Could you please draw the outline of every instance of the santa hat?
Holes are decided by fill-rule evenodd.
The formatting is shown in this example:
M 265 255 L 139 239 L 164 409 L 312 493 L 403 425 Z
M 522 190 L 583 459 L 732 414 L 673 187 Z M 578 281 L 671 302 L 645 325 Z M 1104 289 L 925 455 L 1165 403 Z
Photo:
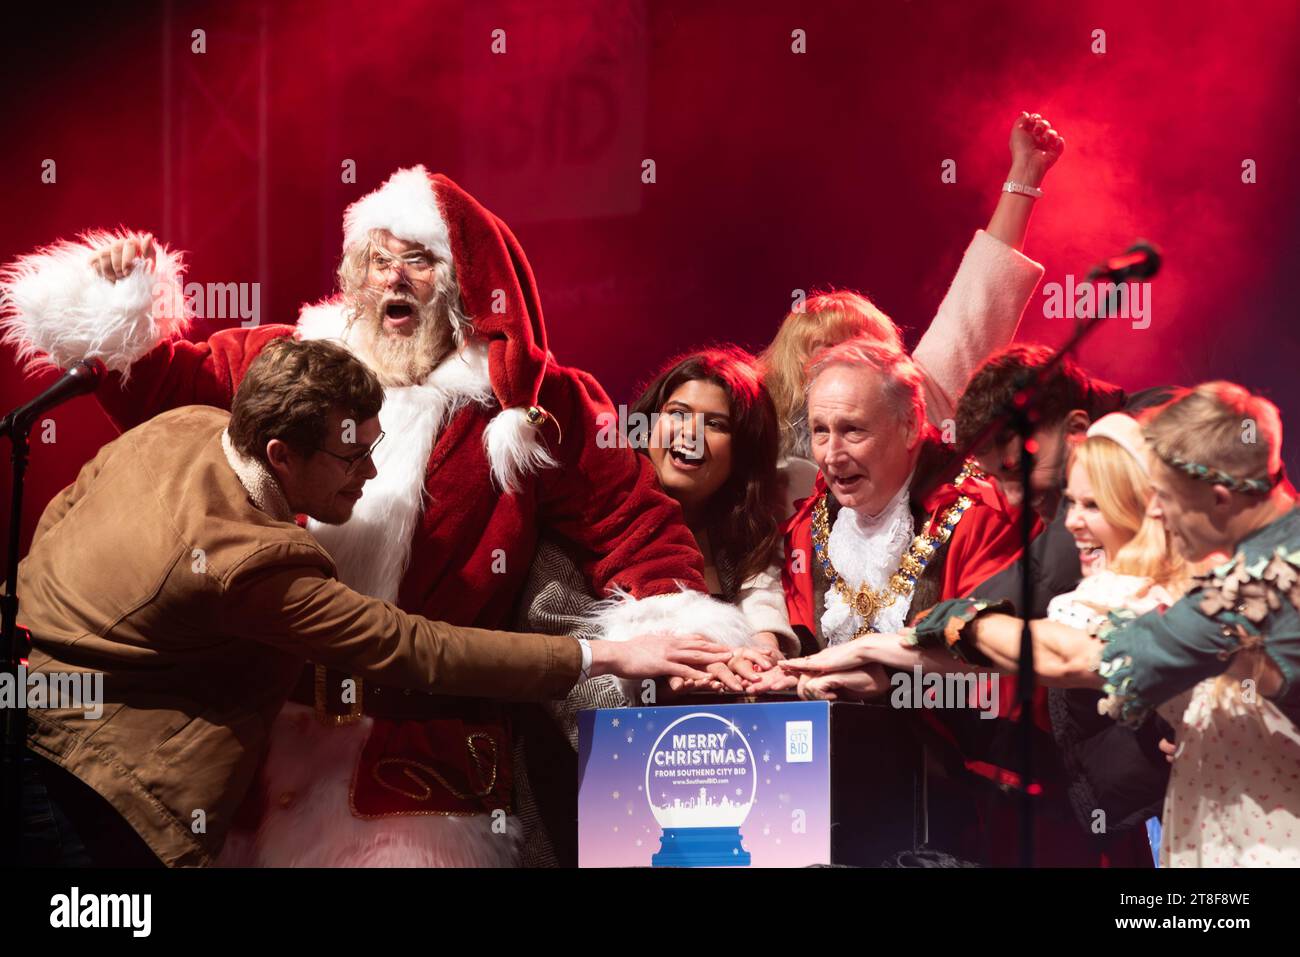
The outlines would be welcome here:
M 344 251 L 368 241 L 371 230 L 382 229 L 403 240 L 418 243 L 454 265 L 463 307 L 473 323 L 473 336 L 486 342 L 491 388 L 502 409 L 489 425 L 485 438 L 494 473 L 505 487 L 515 489 L 519 473 L 555 464 L 537 434 L 551 416 L 537 402 L 548 359 L 545 331 L 535 280 L 520 244 L 506 225 L 445 175 L 431 174 L 422 165 L 396 171 L 380 188 L 349 205 L 344 218 Z

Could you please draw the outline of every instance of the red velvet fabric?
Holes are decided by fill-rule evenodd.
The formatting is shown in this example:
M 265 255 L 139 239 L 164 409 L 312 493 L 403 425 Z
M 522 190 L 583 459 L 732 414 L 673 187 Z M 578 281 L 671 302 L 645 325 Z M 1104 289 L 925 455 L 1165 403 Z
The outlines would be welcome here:
M 532 271 L 519 243 L 508 226 L 443 174 L 431 176 L 439 205 L 450 234 L 452 254 L 466 312 L 474 318 L 476 334 L 488 341 L 490 375 L 495 395 L 503 408 L 522 407 L 538 404 L 538 395 L 548 360 L 547 343 L 541 305 Z
M 472 814 L 511 809 L 512 767 L 509 726 L 499 715 L 488 712 L 476 720 L 476 716 L 428 721 L 377 721 L 364 747 L 353 776 L 350 801 L 353 814 L 363 817 L 380 817 L 392 814 Z
M 560 366 L 548 355 L 542 312 L 532 271 L 516 239 L 505 224 L 444 176 L 432 177 L 449 233 L 462 301 L 478 335 L 488 340 L 490 379 L 499 403 L 506 407 L 540 404 L 553 418 L 538 432 L 559 465 L 531 476 L 517 494 L 503 494 L 492 482 L 483 433 L 498 410 L 468 404 L 443 429 L 432 449 L 425 478 L 426 508 L 412 541 L 411 560 L 399 588 L 397 604 L 403 610 L 460 625 L 496 628 L 507 626 L 542 530 L 569 544 L 595 593 L 604 595 L 616 585 L 638 599 L 684 588 L 705 592 L 702 558 L 677 504 L 661 491 L 647 459 L 628 448 L 601 448 L 596 443 L 598 416 L 614 410 L 604 391 L 590 374 Z M 201 403 L 227 409 L 249 365 L 269 342 L 295 333 L 291 325 L 223 329 L 202 342 L 164 342 L 132 366 L 130 378 L 112 375 L 97 396 L 118 428 L 128 429 L 171 407 Z M 377 784 L 376 773 L 440 757 L 464 774 L 465 737 L 480 730 L 491 734 L 499 748 L 501 768 L 509 768 L 510 743 L 504 716 L 486 722 L 479 706 L 466 720 L 397 726 L 378 720 L 353 784 L 367 815 L 410 812 L 410 799 Z M 501 806 L 496 788 L 476 801 L 481 812 Z

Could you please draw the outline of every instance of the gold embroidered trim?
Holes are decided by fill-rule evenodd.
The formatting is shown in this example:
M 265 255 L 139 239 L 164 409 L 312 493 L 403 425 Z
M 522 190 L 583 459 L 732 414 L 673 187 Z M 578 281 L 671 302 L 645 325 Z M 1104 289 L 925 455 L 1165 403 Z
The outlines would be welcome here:
M 872 622 L 878 613 L 891 605 L 900 597 L 910 596 L 933 556 L 947 541 L 966 510 L 974 503 L 964 494 L 938 518 L 939 534 L 932 536 L 922 532 L 916 536 L 902 558 L 898 569 L 881 590 L 874 589 L 865 583 L 855 592 L 848 587 L 834 568 L 829 555 L 829 527 L 827 501 L 828 492 L 822 495 L 813 511 L 813 533 L 814 553 L 819 560 L 828 581 L 863 622 L 854 635 L 854 639 L 875 631 Z M 978 470 L 969 462 L 964 465 L 952 483 L 958 487 Z
M 493 793 L 498 775 L 498 751 L 496 741 L 490 734 L 483 732 L 473 732 L 466 737 L 466 744 L 473 766 L 481 782 L 485 777 L 488 781 L 482 788 L 471 793 L 462 792 L 450 783 L 435 769 L 428 765 L 407 758 L 385 758 L 378 761 L 371 769 L 372 777 L 380 786 L 416 801 L 429 801 L 434 793 L 429 783 L 415 775 L 414 770 L 421 770 L 459 801 L 485 797 Z M 380 769 L 390 766 L 400 767 L 402 776 L 420 788 L 419 792 L 408 791 L 380 777 Z M 486 740 L 490 746 L 491 756 L 486 758 L 479 751 L 478 740 Z

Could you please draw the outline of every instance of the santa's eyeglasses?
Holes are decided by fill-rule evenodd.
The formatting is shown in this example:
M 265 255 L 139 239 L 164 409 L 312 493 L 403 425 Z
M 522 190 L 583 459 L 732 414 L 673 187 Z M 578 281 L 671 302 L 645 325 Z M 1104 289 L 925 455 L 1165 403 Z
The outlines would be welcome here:
M 431 253 L 419 250 L 413 250 L 399 256 L 372 244 L 369 255 L 369 263 L 371 268 L 379 272 L 386 272 L 391 269 L 403 269 L 417 275 L 422 275 L 432 272 L 438 261 Z
M 375 450 L 383 439 L 385 434 L 382 430 L 375 441 L 367 449 L 349 456 L 341 455 L 319 446 L 317 450 L 342 461 L 347 465 L 347 474 L 352 475 L 368 460 L 372 457 Z

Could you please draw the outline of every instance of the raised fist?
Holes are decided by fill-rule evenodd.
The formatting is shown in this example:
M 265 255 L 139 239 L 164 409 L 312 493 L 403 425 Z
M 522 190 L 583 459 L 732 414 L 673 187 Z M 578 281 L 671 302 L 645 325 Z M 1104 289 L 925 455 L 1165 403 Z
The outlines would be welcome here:
M 1010 149 L 1012 156 L 1012 168 L 1026 185 L 1037 186 L 1062 154 L 1065 147 L 1065 140 L 1041 114 L 1022 112 L 1013 125 L 1010 136 Z

